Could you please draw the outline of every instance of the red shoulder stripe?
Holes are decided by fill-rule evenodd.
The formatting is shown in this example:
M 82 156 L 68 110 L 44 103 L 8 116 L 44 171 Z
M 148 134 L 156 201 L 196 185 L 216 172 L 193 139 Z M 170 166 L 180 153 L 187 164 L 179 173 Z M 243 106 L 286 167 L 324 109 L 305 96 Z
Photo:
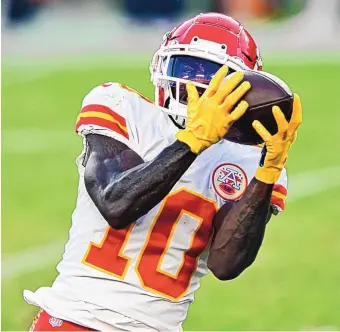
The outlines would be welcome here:
M 119 134 L 128 139 L 129 139 L 129 135 L 127 131 L 123 130 L 117 123 L 107 120 L 99 118 L 92 117 L 88 117 L 84 118 L 80 117 L 79 120 L 76 125 L 76 131 L 78 131 L 78 128 L 82 125 L 95 125 L 100 126 L 113 131 Z
M 126 119 L 124 118 L 120 115 L 107 106 L 95 104 L 91 104 L 82 108 L 81 113 L 84 113 L 92 111 L 95 112 L 100 112 L 102 113 L 111 115 L 114 119 L 124 127 L 126 127 Z

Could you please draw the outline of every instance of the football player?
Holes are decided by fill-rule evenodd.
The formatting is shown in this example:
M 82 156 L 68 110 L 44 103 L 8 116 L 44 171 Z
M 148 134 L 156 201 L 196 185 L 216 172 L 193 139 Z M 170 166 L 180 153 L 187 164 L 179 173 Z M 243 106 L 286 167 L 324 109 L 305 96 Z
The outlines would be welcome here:
M 299 98 L 295 95 L 292 119 L 288 124 L 281 110 L 274 106 L 273 113 L 278 125 L 278 133 L 272 136 L 257 120 L 252 124 L 265 143 L 267 152 L 260 166 L 261 148 L 237 143 L 237 135 L 230 130 L 232 124 L 246 112 L 248 105 L 241 97 L 251 88 L 248 82 L 241 83 L 243 69 L 262 70 L 262 64 L 258 49 L 253 39 L 240 23 L 229 17 L 214 13 L 200 15 L 183 23 L 167 34 L 150 67 L 156 97 L 154 104 L 132 89 L 117 83 L 107 83 L 96 87 L 85 96 L 76 126 L 76 132 L 84 138 L 84 149 L 77 161 L 79 176 L 78 198 L 72 218 L 72 224 L 62 260 L 57 267 L 59 274 L 52 286 L 39 288 L 36 292 L 24 291 L 26 302 L 39 306 L 41 310 L 32 327 L 32 331 L 74 331 L 83 330 L 118 331 L 180 331 L 200 280 L 210 270 L 218 279 L 227 280 L 235 278 L 252 264 L 261 245 L 267 223 L 272 215 L 282 211 L 287 193 L 287 180 L 284 166 L 289 149 L 296 136 L 297 128 L 301 122 L 301 107 Z

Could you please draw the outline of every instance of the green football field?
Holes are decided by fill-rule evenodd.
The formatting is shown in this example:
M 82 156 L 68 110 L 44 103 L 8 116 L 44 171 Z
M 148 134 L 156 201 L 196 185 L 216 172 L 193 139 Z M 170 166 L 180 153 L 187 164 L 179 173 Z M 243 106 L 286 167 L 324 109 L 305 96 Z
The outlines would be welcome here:
M 184 326 L 186 330 L 273 330 L 340 329 L 340 215 L 339 211 L 340 197 L 340 100 L 339 91 L 340 62 L 307 65 L 284 65 L 272 64 L 265 69 L 284 79 L 301 97 L 303 103 L 304 119 L 297 142 L 292 149 L 288 163 L 291 190 L 285 213 L 270 222 L 262 249 L 254 265 L 233 282 L 219 282 L 209 275 L 204 279 Z M 63 251 L 63 244 L 67 238 L 77 191 L 77 174 L 75 159 L 82 149 L 81 139 L 74 133 L 74 125 L 83 95 L 96 85 L 108 81 L 118 81 L 130 86 L 152 98 L 153 92 L 146 63 L 130 67 L 126 64 L 121 66 L 115 61 L 99 61 L 97 65 L 92 61 L 83 65 L 45 68 L 35 66 L 16 69 L 12 66 L 3 65 L 2 88 L 2 330 L 27 330 L 37 309 L 26 304 L 22 297 L 23 289 L 35 289 L 43 285 L 50 285 L 56 274 L 55 267 Z

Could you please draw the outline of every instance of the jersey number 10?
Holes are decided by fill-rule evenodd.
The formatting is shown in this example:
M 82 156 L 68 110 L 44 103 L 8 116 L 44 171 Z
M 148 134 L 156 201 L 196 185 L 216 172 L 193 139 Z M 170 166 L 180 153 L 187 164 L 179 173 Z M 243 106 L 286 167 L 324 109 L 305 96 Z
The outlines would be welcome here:
M 212 233 L 212 220 L 217 210 L 216 203 L 194 192 L 185 189 L 181 189 L 168 195 L 163 201 L 159 211 L 151 225 L 143 247 L 138 257 L 134 268 L 143 288 L 173 300 L 179 300 L 186 292 L 190 284 L 191 278 L 197 267 L 198 257 L 207 247 Z M 127 229 L 118 230 L 108 227 L 100 244 L 95 244 L 91 242 L 83 260 L 84 264 L 123 280 L 131 263 L 131 258 L 122 254 L 135 225 L 131 225 Z M 171 242 L 175 229 L 183 214 L 187 214 L 199 221 L 198 225 L 191 236 L 189 248 L 183 252 L 182 262 L 175 275 L 161 269 L 162 262 L 166 253 L 171 250 Z

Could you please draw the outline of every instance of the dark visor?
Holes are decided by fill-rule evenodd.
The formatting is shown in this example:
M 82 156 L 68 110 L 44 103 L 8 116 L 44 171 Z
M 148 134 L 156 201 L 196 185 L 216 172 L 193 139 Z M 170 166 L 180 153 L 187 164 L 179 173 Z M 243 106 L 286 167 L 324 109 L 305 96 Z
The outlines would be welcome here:
M 184 55 L 178 56 L 172 56 L 170 59 L 168 68 L 167 72 L 167 76 L 188 80 L 208 85 L 211 80 L 215 74 L 223 65 L 205 59 Z M 180 102 L 186 105 L 187 101 L 187 95 L 185 87 L 185 84 L 181 83 L 180 86 Z M 170 81 L 171 90 L 174 98 L 176 98 L 176 81 Z M 201 96 L 204 92 L 204 88 L 198 88 L 198 91 Z M 230 69 L 229 69 L 228 75 L 229 74 L 235 71 Z

